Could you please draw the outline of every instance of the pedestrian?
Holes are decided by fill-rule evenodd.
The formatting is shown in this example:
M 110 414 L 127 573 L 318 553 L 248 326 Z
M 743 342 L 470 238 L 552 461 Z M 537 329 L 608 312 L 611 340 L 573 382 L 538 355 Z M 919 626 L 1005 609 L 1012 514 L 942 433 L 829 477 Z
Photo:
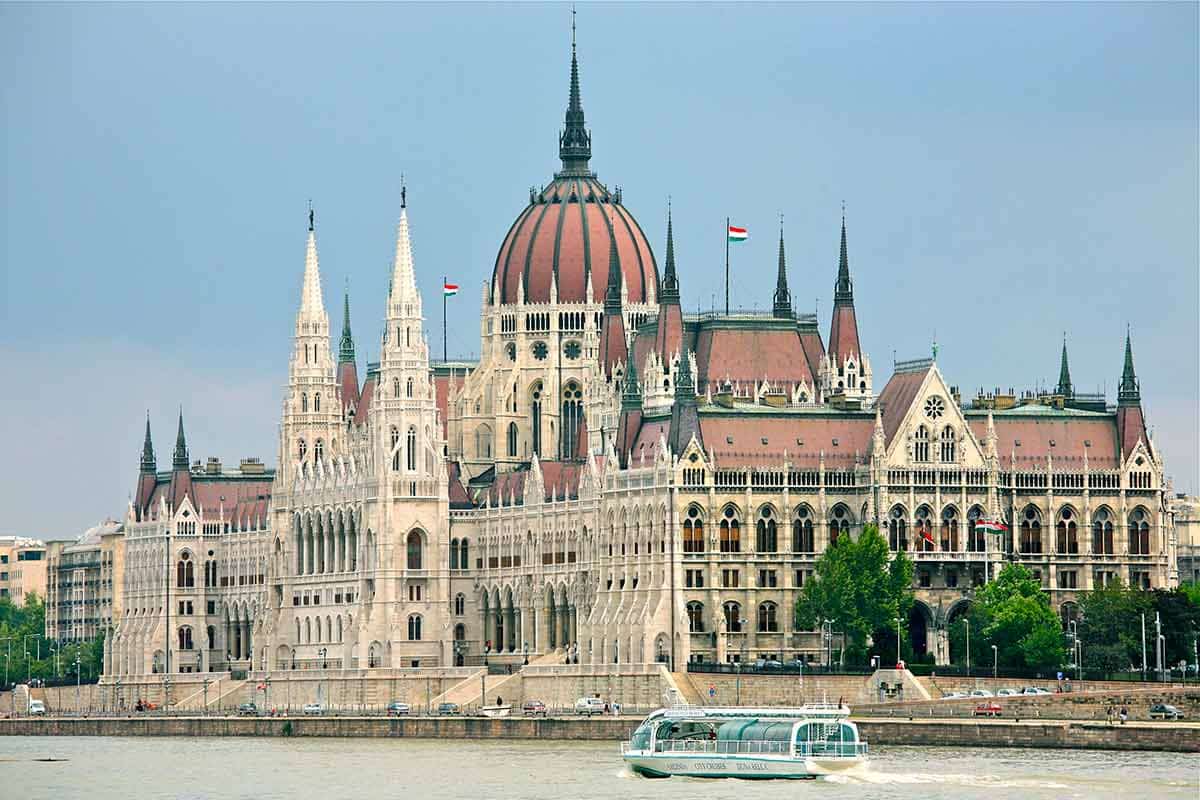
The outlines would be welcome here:
M 1106 706 L 1106 724 L 1110 726 L 1112 725 L 1113 710 L 1112 706 Z
M 1126 706 L 1122 706 L 1120 713 L 1120 721 L 1123 726 L 1125 724 L 1128 717 L 1128 710 Z

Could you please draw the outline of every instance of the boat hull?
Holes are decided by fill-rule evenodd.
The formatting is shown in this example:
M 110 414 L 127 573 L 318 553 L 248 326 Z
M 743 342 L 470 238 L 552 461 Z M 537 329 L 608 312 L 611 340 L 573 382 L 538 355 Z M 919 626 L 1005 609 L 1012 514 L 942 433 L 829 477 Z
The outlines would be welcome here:
M 810 779 L 853 769 L 867 760 L 859 757 L 823 758 L 789 758 L 780 756 L 688 753 L 658 754 L 630 752 L 622 757 L 635 773 L 648 777 L 668 777 L 675 776 L 717 778 L 767 779 Z

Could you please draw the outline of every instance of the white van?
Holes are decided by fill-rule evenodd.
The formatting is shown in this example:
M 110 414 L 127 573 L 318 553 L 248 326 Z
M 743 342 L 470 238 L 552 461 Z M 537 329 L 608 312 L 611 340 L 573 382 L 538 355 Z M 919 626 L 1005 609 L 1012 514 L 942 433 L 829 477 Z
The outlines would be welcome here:
M 575 704 L 575 713 L 590 716 L 594 714 L 603 714 L 605 709 L 605 703 L 601 698 L 595 697 L 582 697 L 577 700 Z
M 31 699 L 29 702 L 28 713 L 31 715 L 46 715 L 46 708 L 43 700 Z

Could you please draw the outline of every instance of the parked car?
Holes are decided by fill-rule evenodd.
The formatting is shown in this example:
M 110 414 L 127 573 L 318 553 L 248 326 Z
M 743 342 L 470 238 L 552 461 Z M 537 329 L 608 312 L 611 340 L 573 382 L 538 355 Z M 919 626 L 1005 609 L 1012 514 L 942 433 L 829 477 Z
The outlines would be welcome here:
M 1012 688 L 1002 688 L 996 691 L 996 697 L 1007 697 L 1020 695 L 1022 693 L 1020 691 Z
M 408 715 L 410 712 L 410 707 L 408 704 L 397 701 L 392 701 L 387 705 L 386 710 L 387 716 L 393 716 Z
M 755 669 L 759 671 L 768 670 L 781 670 L 783 666 L 782 662 L 772 659 L 758 659 L 755 663 Z
M 257 716 L 259 712 L 256 704 L 252 702 L 240 704 L 237 708 L 237 716 Z
M 575 704 L 575 713 L 590 716 L 594 714 L 603 714 L 605 710 L 605 703 L 601 698 L 595 697 L 582 697 L 577 700 Z
M 970 697 L 966 692 L 954 691 L 949 693 L 943 694 L 942 699 L 962 699 Z
M 1183 714 L 1173 705 L 1159 703 L 1151 706 L 1149 710 L 1149 715 L 1151 719 L 1165 719 L 1178 720 L 1183 718 Z
M 544 703 L 539 700 L 530 700 L 524 702 L 522 706 L 522 716 L 548 716 L 548 711 Z
M 1052 693 L 1049 690 L 1039 687 L 1028 686 L 1022 690 L 1022 694 L 1027 695 L 1048 695 Z
M 980 716 L 995 717 L 999 717 L 1002 712 L 1001 706 L 993 702 L 988 702 L 976 706 L 973 712 L 973 716 L 980 717 Z
M 31 715 L 41 716 L 46 714 L 46 707 L 43 700 L 32 699 L 29 701 L 28 712 Z
M 320 703 L 308 703 L 303 706 L 303 715 L 312 715 L 316 716 L 323 715 L 325 711 L 325 707 Z
M 437 712 L 438 715 L 457 715 L 461 713 L 458 703 L 444 702 L 438 705 Z
M 970 692 L 970 697 L 981 698 L 989 698 L 995 696 L 990 690 L 982 689 L 975 689 Z

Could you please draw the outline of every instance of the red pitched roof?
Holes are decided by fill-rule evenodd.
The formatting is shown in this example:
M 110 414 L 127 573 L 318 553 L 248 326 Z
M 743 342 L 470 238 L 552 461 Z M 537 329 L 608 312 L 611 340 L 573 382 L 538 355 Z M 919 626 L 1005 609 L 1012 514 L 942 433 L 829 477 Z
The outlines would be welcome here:
M 1078 416 L 1067 413 L 1044 412 L 1039 408 L 1028 414 L 1017 409 L 992 413 L 997 436 L 997 451 L 1002 469 L 1016 455 L 1018 467 L 1044 469 L 1047 455 L 1061 468 L 1081 469 L 1085 451 L 1091 469 L 1111 469 L 1117 467 L 1119 455 L 1117 429 L 1113 416 L 1104 414 Z M 967 416 L 969 426 L 976 439 L 983 443 L 986 435 L 986 415 L 973 413 Z
M 797 466 L 817 467 L 822 451 L 828 468 L 845 468 L 867 457 L 874 425 L 872 417 L 867 413 L 830 415 L 745 413 L 725 412 L 714 414 L 702 412 L 700 419 L 705 443 L 714 454 L 719 466 L 765 466 L 780 467 L 785 459 Z
M 805 380 L 811 387 L 815 382 L 801 337 L 795 329 L 780 327 L 743 328 L 739 327 L 705 327 L 699 331 L 696 345 L 698 377 L 698 387 L 723 382 L 727 379 L 749 385 L 765 379 L 788 387 Z
M 882 410 L 881 412 L 886 442 L 890 445 L 904 417 L 911 406 L 927 374 L 932 367 L 932 363 L 920 369 L 896 371 L 891 377 L 881 393 L 877 401 Z
M 837 355 L 839 363 L 852 354 L 857 357 L 861 352 L 854 308 L 851 302 L 836 302 L 834 306 L 830 334 L 829 353 Z
M 1122 460 L 1127 458 L 1139 440 L 1149 444 L 1148 436 L 1146 432 L 1143 412 L 1140 405 L 1121 405 L 1117 411 L 1116 423 L 1121 447 Z
M 354 425 L 362 425 L 366 424 L 378 379 L 377 375 L 369 373 L 367 378 L 363 385 L 358 405 L 354 417 Z
M 360 397 L 360 393 L 357 376 L 356 365 L 352 360 L 338 364 L 338 381 L 341 390 L 342 410 L 344 416 L 347 409 L 357 407 Z
M 461 480 L 460 466 L 456 461 L 447 463 L 449 507 L 453 509 L 460 508 L 472 508 L 473 504 L 467 491 Z

